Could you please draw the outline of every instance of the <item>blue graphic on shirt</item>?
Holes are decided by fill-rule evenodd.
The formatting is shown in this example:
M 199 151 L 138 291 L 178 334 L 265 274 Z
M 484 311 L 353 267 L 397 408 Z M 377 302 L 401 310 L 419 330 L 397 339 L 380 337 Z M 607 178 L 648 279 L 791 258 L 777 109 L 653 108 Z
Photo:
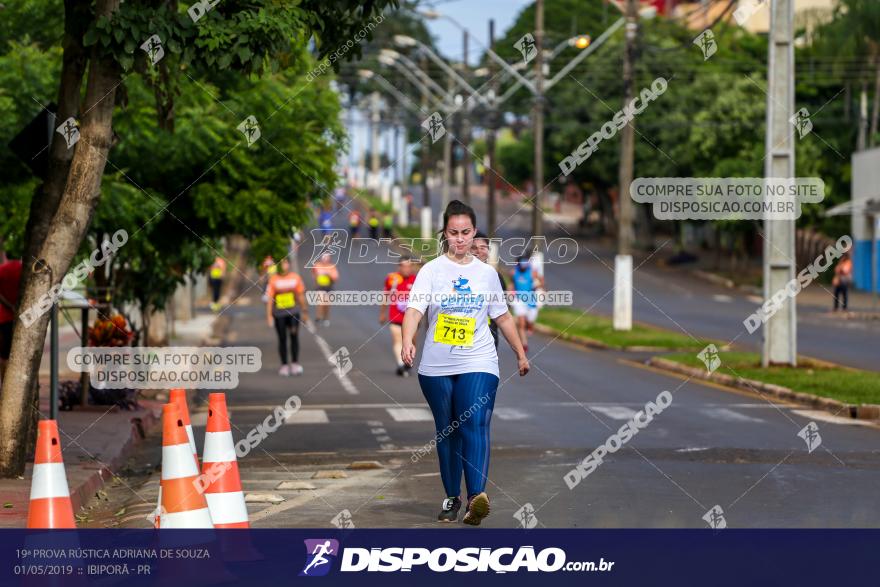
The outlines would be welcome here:
M 469 280 L 459 276 L 459 278 L 453 281 L 453 291 L 460 292 L 470 293 L 471 291 L 469 284 Z
M 452 281 L 453 292 L 447 296 L 445 294 L 440 301 L 440 309 L 444 312 L 462 314 L 478 314 L 484 303 L 486 297 L 482 294 L 474 294 L 471 289 L 468 279 L 460 276 Z

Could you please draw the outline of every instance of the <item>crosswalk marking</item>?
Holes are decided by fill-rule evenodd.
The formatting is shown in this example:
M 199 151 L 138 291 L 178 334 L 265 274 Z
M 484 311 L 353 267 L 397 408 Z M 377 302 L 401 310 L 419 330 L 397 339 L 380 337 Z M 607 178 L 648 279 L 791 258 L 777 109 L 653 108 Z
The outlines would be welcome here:
M 745 423 L 745 422 L 754 423 L 764 423 L 765 420 L 748 416 L 726 408 L 713 408 L 709 409 L 701 409 L 700 412 L 708 417 L 728 422 Z
M 294 413 L 286 419 L 285 424 L 321 424 L 328 423 L 329 421 L 326 411 L 322 409 L 303 409 Z
M 610 418 L 617 420 L 630 420 L 636 413 L 636 411 L 626 407 L 620 406 L 598 406 L 594 405 L 590 409 L 598 412 Z
M 398 422 L 429 421 L 433 421 L 433 417 L 429 409 L 425 408 L 386 408 L 386 410 L 393 419 Z
M 530 418 L 530 414 L 518 408 L 506 407 L 495 408 L 493 412 L 493 417 L 497 417 L 503 420 L 522 420 Z

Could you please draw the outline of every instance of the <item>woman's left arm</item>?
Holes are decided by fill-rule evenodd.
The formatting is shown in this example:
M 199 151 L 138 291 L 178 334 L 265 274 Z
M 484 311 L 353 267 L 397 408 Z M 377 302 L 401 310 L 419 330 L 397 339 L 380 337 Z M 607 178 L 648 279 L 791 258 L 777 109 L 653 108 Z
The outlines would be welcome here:
M 517 358 L 520 377 L 526 375 L 530 369 L 529 363 L 524 350 L 518 333 L 515 326 L 514 321 L 509 312 L 505 313 L 493 319 L 504 336 Z

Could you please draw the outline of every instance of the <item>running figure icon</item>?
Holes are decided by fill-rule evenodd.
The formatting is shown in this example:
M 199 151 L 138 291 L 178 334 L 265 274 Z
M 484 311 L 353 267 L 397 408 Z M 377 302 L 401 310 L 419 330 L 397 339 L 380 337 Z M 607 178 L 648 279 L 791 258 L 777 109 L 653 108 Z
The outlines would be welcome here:
M 337 553 L 331 547 L 331 540 L 326 540 L 325 542 L 317 544 L 311 554 L 313 557 L 310 563 L 303 569 L 302 574 L 304 575 L 308 575 L 309 570 L 318 566 L 329 563 L 331 561 L 324 555 L 333 555 Z

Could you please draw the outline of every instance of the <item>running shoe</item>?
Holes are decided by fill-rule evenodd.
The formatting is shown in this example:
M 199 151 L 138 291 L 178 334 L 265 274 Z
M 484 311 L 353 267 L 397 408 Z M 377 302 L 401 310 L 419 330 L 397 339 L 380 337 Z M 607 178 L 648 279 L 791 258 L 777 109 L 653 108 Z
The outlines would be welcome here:
M 444 498 L 441 511 L 438 515 L 438 521 L 445 522 L 453 522 L 457 521 L 458 513 L 461 507 L 462 503 L 459 497 Z
M 404 377 L 408 377 L 411 375 L 411 371 L 412 367 L 405 365 L 403 369 L 403 375 Z
M 289 365 L 291 375 L 302 375 L 304 371 L 303 367 L 298 363 L 293 363 Z
M 330 322 L 328 319 L 324 319 L 322 323 L 325 328 L 330 326 Z
M 404 376 L 405 371 L 405 367 L 403 366 L 398 366 L 396 370 L 396 375 L 399 376 Z
M 289 376 L 291 375 L 290 368 L 287 364 L 281 366 L 279 370 L 279 375 L 282 376 Z
M 488 497 L 485 492 L 481 492 L 470 499 L 466 513 L 463 519 L 463 523 L 476 526 L 481 524 L 482 519 L 489 515 L 490 509 Z

